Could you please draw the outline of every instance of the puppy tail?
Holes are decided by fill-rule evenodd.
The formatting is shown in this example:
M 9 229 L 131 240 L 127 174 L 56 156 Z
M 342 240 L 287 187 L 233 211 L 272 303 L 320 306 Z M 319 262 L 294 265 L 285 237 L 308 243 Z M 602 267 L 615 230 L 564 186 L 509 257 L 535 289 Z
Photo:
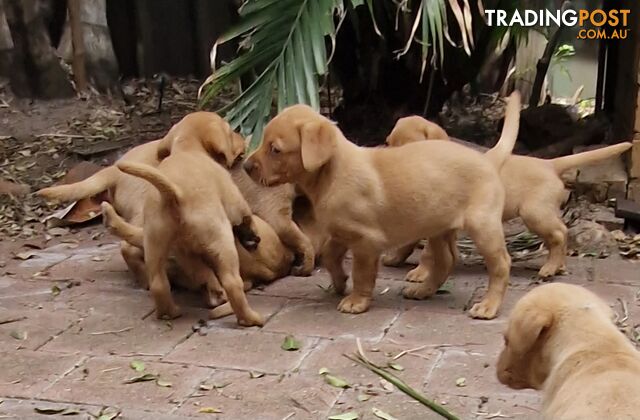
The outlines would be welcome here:
M 107 190 L 114 185 L 118 175 L 118 168 L 111 166 L 106 168 L 102 169 L 91 176 L 81 181 L 75 183 L 44 188 L 39 190 L 36 194 L 48 200 L 61 202 L 66 201 L 77 201 L 84 198 L 91 197 Z
M 500 139 L 495 146 L 486 152 L 485 156 L 494 164 L 497 169 L 501 168 L 507 157 L 511 155 L 515 143 L 518 136 L 521 104 L 521 99 L 519 91 L 515 91 L 508 97 L 505 113 L 504 123 Z
M 180 204 L 182 194 L 177 185 L 176 185 L 157 169 L 149 165 L 124 161 L 116 164 L 118 169 L 130 175 L 144 179 L 153 185 L 160 193 L 162 197 L 166 202 L 176 206 Z
M 101 205 L 103 219 L 103 223 L 109 230 L 113 234 L 132 245 L 139 248 L 143 249 L 143 228 L 131 224 L 125 221 L 108 202 L 103 202 Z
M 594 150 L 548 160 L 555 170 L 557 174 L 561 174 L 565 171 L 569 169 L 593 163 L 612 157 L 616 156 L 630 149 L 632 146 L 632 142 L 625 142 Z

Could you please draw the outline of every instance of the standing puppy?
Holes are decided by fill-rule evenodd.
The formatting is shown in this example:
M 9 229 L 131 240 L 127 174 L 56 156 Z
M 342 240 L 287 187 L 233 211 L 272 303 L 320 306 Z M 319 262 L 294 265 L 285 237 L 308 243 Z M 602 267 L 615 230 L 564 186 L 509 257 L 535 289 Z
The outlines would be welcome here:
M 250 308 L 243 290 L 243 282 L 240 276 L 238 255 L 234 242 L 234 231 L 245 247 L 253 240 L 256 245 L 259 240 L 248 227 L 251 223 L 251 210 L 225 168 L 212 160 L 207 146 L 196 137 L 185 134 L 173 138 L 160 146 L 167 148 L 168 156 L 157 167 L 131 162 L 118 162 L 117 167 L 123 172 L 146 180 L 156 188 L 146 193 L 144 205 L 144 262 L 147 268 L 151 294 L 155 300 L 157 316 L 173 318 L 180 315 L 180 310 L 173 301 L 166 273 L 166 263 L 172 249 L 180 249 L 200 258 L 204 267 L 214 271 L 226 293 L 229 302 L 240 324 L 245 326 L 262 325 L 262 317 Z M 209 134 L 215 142 L 233 143 L 232 130 L 226 122 L 219 117 L 217 125 L 211 125 Z
M 341 264 L 348 249 L 353 252 L 353 291 L 337 306 L 341 312 L 361 313 L 369 308 L 376 279 L 380 254 L 391 247 L 411 243 L 421 238 L 428 237 L 434 256 L 428 277 L 421 283 L 408 286 L 404 291 L 405 297 L 423 299 L 434 294 L 450 274 L 453 264 L 449 243 L 458 229 L 464 229 L 469 233 L 487 263 L 490 279 L 488 291 L 484 298 L 470 309 L 471 316 L 488 319 L 496 316 L 508 284 L 510 259 L 505 246 L 501 220 L 504 191 L 493 163 L 480 153 L 447 141 L 418 142 L 401 148 L 362 148 L 348 141 L 333 123 L 305 105 L 296 105 L 284 110 L 266 126 L 262 144 L 245 162 L 244 167 L 253 179 L 269 187 L 289 182 L 295 183 L 311 202 L 318 222 L 330 236 L 322 255 L 323 263 L 330 273 L 335 290 L 340 294 L 345 291 L 347 277 Z M 507 113 L 504 135 L 497 153 L 492 158 L 498 167 L 512 150 L 517 134 L 520 107 L 518 98 L 514 97 Z
M 639 418 L 640 396 L 640 354 L 612 322 L 613 313 L 606 303 L 591 292 L 579 286 L 559 283 L 550 283 L 533 289 L 518 302 L 511 313 L 507 330 L 504 337 L 506 343 L 497 362 L 497 375 L 500 382 L 514 389 L 530 388 L 543 390 L 543 418 L 549 420 L 570 420 L 635 419 Z
M 500 177 L 505 189 L 505 201 L 503 215 L 503 222 L 520 216 L 527 228 L 542 238 L 549 251 L 548 261 L 539 269 L 539 276 L 545 278 L 555 275 L 565 270 L 567 228 L 562 221 L 559 210 L 566 196 L 564 184 L 560 175 L 567 170 L 616 156 L 631 148 L 632 144 L 627 142 L 595 150 L 553 159 L 542 159 L 526 156 L 510 155 L 500 170 Z M 385 142 L 390 146 L 400 146 L 417 141 L 442 138 L 434 126 L 445 132 L 439 126 L 418 116 L 400 118 Z M 393 266 L 402 264 L 413 251 L 415 243 L 396 250 L 383 258 L 383 264 Z M 410 274 L 406 280 L 413 281 L 420 281 Z M 425 270 L 424 266 L 416 270 Z

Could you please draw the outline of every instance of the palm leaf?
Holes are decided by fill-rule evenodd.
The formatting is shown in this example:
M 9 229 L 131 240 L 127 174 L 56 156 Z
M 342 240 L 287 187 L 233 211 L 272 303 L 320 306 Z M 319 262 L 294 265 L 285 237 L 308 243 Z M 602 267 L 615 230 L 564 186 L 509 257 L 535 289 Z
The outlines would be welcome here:
M 224 115 L 234 129 L 240 128 L 243 134 L 252 134 L 250 149 L 255 148 L 260 142 L 265 121 L 271 113 L 272 103 L 275 95 L 278 110 L 295 103 L 304 103 L 319 109 L 318 76 L 327 72 L 327 54 L 324 39 L 325 35 L 334 36 L 335 28 L 333 21 L 334 11 L 340 6 L 341 0 L 247 0 L 239 10 L 240 22 L 221 36 L 215 44 L 211 54 L 214 59 L 217 46 L 230 40 L 240 38 L 241 52 L 235 59 L 216 70 L 201 87 L 200 106 L 205 106 L 226 86 L 237 81 L 244 75 L 254 71 L 258 74 L 254 81 L 228 105 L 217 111 Z

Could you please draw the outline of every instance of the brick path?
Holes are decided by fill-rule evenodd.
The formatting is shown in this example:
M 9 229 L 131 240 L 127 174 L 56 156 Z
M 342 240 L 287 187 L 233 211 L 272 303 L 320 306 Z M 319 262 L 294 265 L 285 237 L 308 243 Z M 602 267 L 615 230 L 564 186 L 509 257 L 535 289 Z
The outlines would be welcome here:
M 363 419 L 373 419 L 372 407 L 378 408 L 400 419 L 432 419 L 440 418 L 396 390 L 388 391 L 376 376 L 341 356 L 355 351 L 358 336 L 370 358 L 384 365 L 403 350 L 423 347 L 394 361 L 405 369 L 397 373 L 407 382 L 465 419 L 511 418 L 538 419 L 539 396 L 533 391 L 513 391 L 499 384 L 495 376 L 495 360 L 501 346 L 505 315 L 489 322 L 467 318 L 463 309 L 485 289 L 487 277 L 483 266 L 457 267 L 448 292 L 422 302 L 404 300 L 400 295 L 405 269 L 383 269 L 379 275 L 374 303 L 369 313 L 348 316 L 335 311 L 339 299 L 323 289 L 330 281 L 322 269 L 309 278 L 286 278 L 250 294 L 250 301 L 268 320 L 264 328 L 239 329 L 232 317 L 216 321 L 194 332 L 194 326 L 207 314 L 198 297 L 186 292 L 175 293 L 186 314 L 172 322 L 157 321 L 152 313 L 152 303 L 148 293 L 133 286 L 112 236 L 93 240 L 84 231 L 80 242 L 50 244 L 25 261 L 11 256 L 26 250 L 20 243 L 0 242 L 0 323 L 12 318 L 25 319 L 0 325 L 0 418 L 86 418 L 119 412 L 119 419 L 175 419 L 196 417 L 218 419 L 325 419 L 330 415 L 354 411 Z M 605 260 L 569 259 L 570 273 L 561 280 L 588 286 L 620 310 L 619 298 L 628 305 L 632 325 L 640 319 L 639 291 L 640 265 L 612 257 Z M 506 315 L 516 300 L 532 287 L 533 270 L 514 266 L 511 285 L 502 313 Z M 347 381 L 353 388 L 343 390 L 327 385 L 319 374 L 320 367 Z M 302 344 L 298 351 L 284 351 L 279 346 L 290 333 Z M 161 380 L 128 384 L 123 381 L 147 373 L 158 374 Z M 145 369 L 141 374 L 131 369 L 131 361 L 143 361 Z M 67 410 L 59 414 L 39 415 L 35 409 Z M 198 413 L 204 408 L 214 409 L 221 413 Z

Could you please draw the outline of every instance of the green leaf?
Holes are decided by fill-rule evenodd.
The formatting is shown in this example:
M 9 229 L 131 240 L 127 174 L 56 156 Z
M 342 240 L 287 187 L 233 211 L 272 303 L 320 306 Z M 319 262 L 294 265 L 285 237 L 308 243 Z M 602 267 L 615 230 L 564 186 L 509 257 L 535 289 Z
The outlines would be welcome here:
M 357 413 L 355 412 L 348 412 L 346 413 L 334 415 L 328 417 L 328 420 L 358 420 L 359 418 Z
M 102 412 L 101 412 L 97 418 L 97 420 L 112 420 L 119 416 L 120 415 L 120 411 L 116 411 L 105 413 L 104 411 Z
M 162 379 L 157 379 L 156 382 L 157 385 L 161 387 L 172 387 L 172 383 L 168 381 L 160 380 Z
M 130 384 L 142 382 L 153 381 L 158 379 L 158 375 L 156 374 L 146 373 L 146 374 L 128 379 L 123 383 L 128 384 Z
M 345 389 L 350 387 L 349 383 L 347 382 L 343 379 L 335 376 L 328 373 L 327 373 L 323 375 L 326 383 L 334 387 L 339 388 Z
M 203 407 L 198 410 L 198 413 L 213 414 L 218 414 L 223 412 L 220 409 L 212 407 Z
M 373 407 L 372 409 L 372 413 L 377 417 L 384 420 L 397 420 L 396 418 L 389 414 L 377 408 Z
M 25 331 L 21 331 L 13 330 L 10 332 L 10 336 L 15 339 L 18 340 L 23 341 L 27 339 L 28 335 L 29 334 Z
M 402 371 L 405 369 L 402 365 L 392 362 L 391 362 L 387 365 L 392 369 L 398 371 Z
M 137 372 L 143 372 L 145 369 L 145 364 L 141 361 L 137 361 L 135 360 L 130 363 L 130 367 Z
M 58 296 L 61 292 L 61 290 L 59 286 L 57 285 L 53 285 L 51 289 L 51 292 L 53 296 Z
M 286 336 L 281 346 L 282 349 L 286 351 L 295 351 L 299 350 L 301 346 L 300 342 L 296 340 L 293 336 L 289 335 L 287 336 Z

